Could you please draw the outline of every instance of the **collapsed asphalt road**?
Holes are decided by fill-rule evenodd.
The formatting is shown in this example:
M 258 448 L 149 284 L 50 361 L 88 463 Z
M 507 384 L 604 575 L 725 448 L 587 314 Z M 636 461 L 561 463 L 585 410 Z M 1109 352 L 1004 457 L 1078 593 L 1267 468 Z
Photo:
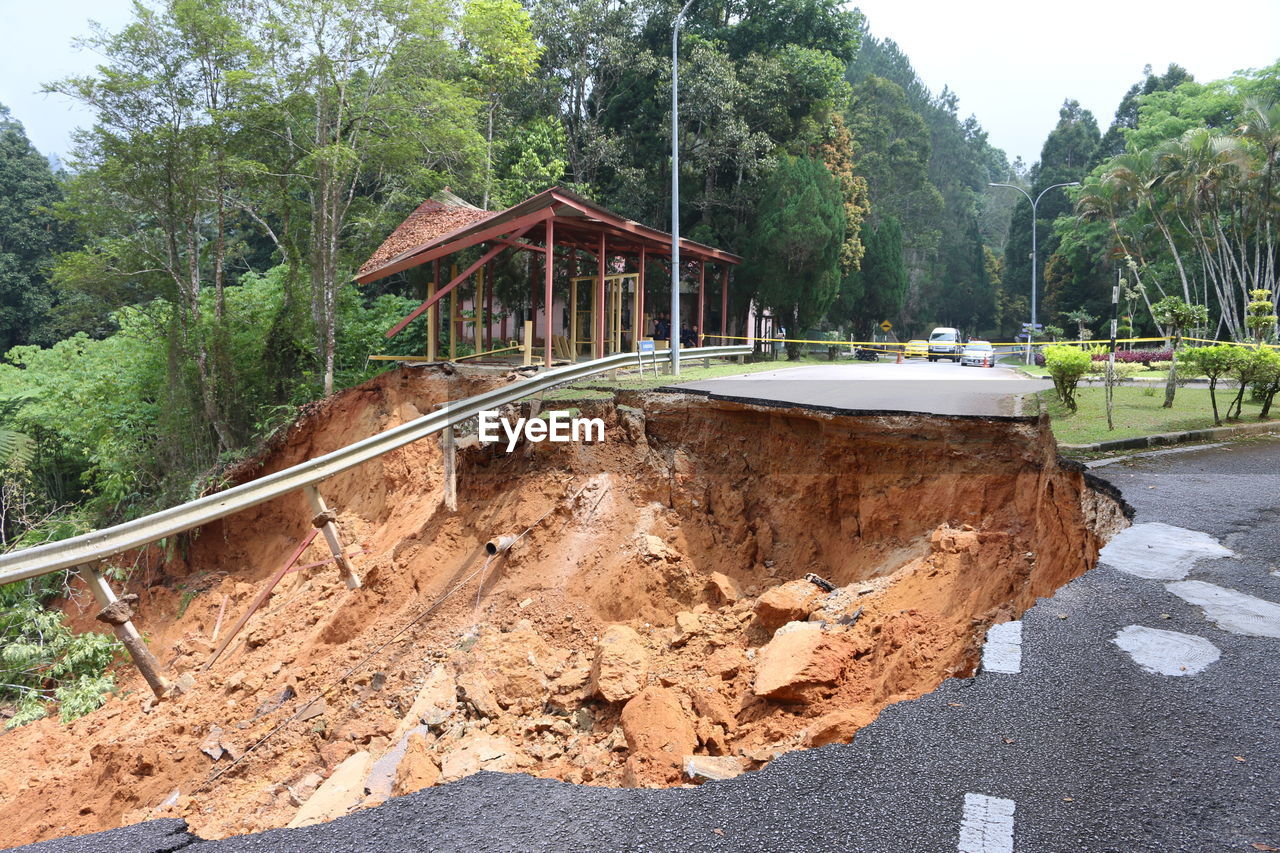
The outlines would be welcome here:
M 676 386 L 681 391 L 707 394 L 714 398 L 781 402 L 805 406 L 869 412 L 916 412 L 946 415 L 1007 417 L 1024 414 L 1023 399 L 1053 386 L 1048 380 L 1035 378 L 1013 369 L 964 367 L 959 364 L 907 361 L 900 364 L 850 364 L 810 365 L 697 381 Z M 1035 403 L 1030 402 L 1026 411 L 1033 412 Z
M 985 669 L 972 679 L 948 681 L 932 695 L 890 707 L 851 744 L 786 754 L 761 771 L 694 789 L 652 791 L 579 787 L 516 775 L 482 773 L 450 785 L 431 788 L 327 824 L 203 843 L 184 832 L 177 820 L 22 847 L 30 851 L 237 851 L 598 850 L 1087 851 L 1243 851 L 1280 847 L 1280 825 L 1275 792 L 1280 789 L 1280 747 L 1272 698 L 1280 671 L 1280 622 L 1266 605 L 1280 600 L 1280 553 L 1275 499 L 1280 443 L 1262 441 L 1136 460 L 1099 469 L 1137 509 L 1135 534 L 1111 558 L 1126 571 L 1105 563 L 1062 588 L 990 640 Z M 1152 523 L 1202 531 L 1238 556 L 1192 560 L 1196 548 L 1213 553 L 1213 541 L 1144 525 Z M 1218 607 L 1209 588 L 1238 594 Z

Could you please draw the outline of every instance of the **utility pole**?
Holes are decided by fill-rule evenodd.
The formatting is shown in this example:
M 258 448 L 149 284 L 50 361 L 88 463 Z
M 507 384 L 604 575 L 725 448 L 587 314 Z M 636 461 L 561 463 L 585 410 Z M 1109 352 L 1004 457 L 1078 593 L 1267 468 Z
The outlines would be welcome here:
M 678 376 L 680 372 L 679 354 L 680 306 L 679 282 L 680 278 L 679 172 L 678 95 L 678 46 L 680 29 L 693 0 L 687 0 L 674 21 L 672 37 L 672 59 L 671 168 L 671 290 L 670 343 L 671 371 L 673 376 Z
M 1039 201 L 1049 190 L 1061 187 L 1081 185 L 1079 181 L 1068 182 L 1055 184 L 1045 188 L 1039 195 L 1034 198 L 1023 188 L 1013 184 L 989 182 L 988 186 L 1012 188 L 1022 193 L 1032 205 L 1031 295 L 1031 302 L 1030 309 L 1031 319 L 1027 334 L 1028 339 L 1026 361 L 1028 365 L 1032 363 L 1033 340 L 1036 328 L 1037 308 L 1037 210 Z

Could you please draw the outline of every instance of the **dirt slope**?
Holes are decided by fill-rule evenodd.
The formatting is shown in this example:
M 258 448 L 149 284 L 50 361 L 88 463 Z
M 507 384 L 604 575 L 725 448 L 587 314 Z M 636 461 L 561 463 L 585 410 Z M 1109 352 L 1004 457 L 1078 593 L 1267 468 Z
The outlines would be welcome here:
M 355 560 L 365 588 L 349 592 L 330 563 L 289 575 L 209 673 L 199 673 L 225 596 L 224 632 L 311 527 L 301 495 L 281 499 L 204 530 L 185 555 L 139 573 L 140 627 L 171 674 L 196 672 L 197 689 L 154 706 L 130 667 L 120 667 L 121 696 L 68 727 L 49 719 L 0 737 L 0 800 L 8 844 L 89 832 L 159 816 L 180 815 L 202 836 L 215 837 L 324 818 L 483 769 L 524 772 L 593 785 L 682 785 L 752 769 L 791 749 L 850 739 L 886 705 L 928 693 L 945 677 L 972 673 L 987 626 L 1011 618 L 1093 564 L 1106 535 L 1125 523 L 1116 502 L 1089 489 L 1078 471 L 1061 467 L 1045 423 L 907 416 L 859 418 L 652 394 L 581 406 L 606 420 L 605 443 L 465 447 L 460 456 L 458 512 L 443 508 L 438 443 L 423 441 L 323 484 L 344 536 L 367 551 Z M 505 379 L 400 370 L 345 392 L 313 411 L 256 470 L 267 473 L 346 444 Z M 507 552 L 489 560 L 483 544 L 502 534 L 525 535 Z M 302 563 L 328 556 L 313 544 Z M 803 577 L 809 572 L 830 583 L 830 592 Z

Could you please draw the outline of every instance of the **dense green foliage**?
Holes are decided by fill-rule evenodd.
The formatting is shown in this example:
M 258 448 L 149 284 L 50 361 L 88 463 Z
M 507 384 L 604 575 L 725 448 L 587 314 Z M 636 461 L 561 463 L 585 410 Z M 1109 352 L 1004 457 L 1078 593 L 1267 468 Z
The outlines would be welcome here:
M 863 303 L 841 298 L 842 311 L 852 302 L 856 325 L 863 333 L 886 318 L 906 334 L 922 333 L 934 325 L 957 326 L 974 335 L 999 325 L 1006 311 L 1000 291 L 1000 265 L 988 263 L 989 248 L 1002 246 L 1012 207 L 1005 195 L 1013 191 L 989 188 L 989 182 L 1016 179 L 1018 174 L 1001 151 L 992 147 L 975 117 L 960 118 L 958 96 L 945 87 L 939 95 L 929 92 L 895 42 L 863 35 L 861 49 L 846 74 L 854 89 L 846 117 L 856 145 L 859 172 L 867 177 L 871 225 L 878 228 L 881 218 L 893 217 L 900 229 L 907 289 L 900 299 L 867 291 Z
M 50 343 L 55 337 L 48 324 L 53 301 L 52 287 L 47 278 L 46 268 L 54 253 L 64 247 L 64 231 L 54 215 L 54 205 L 61 199 L 61 190 L 48 162 L 30 143 L 20 122 L 16 121 L 4 105 L 0 104 L 0 258 L 0 353 L 20 343 Z
M 1205 84 L 1196 82 L 1179 66 L 1171 66 L 1164 76 L 1151 75 L 1125 99 L 1110 131 L 1085 169 L 1071 173 L 1085 184 L 1075 195 L 1074 215 L 1058 215 L 1045 254 L 1046 300 L 1055 312 L 1082 308 L 1102 315 L 1117 263 L 1133 275 L 1135 306 L 1145 310 L 1133 319 L 1135 329 L 1153 331 L 1164 325 L 1152 308 L 1169 294 L 1208 310 L 1207 334 L 1241 340 L 1271 340 L 1275 334 L 1275 322 L 1247 321 L 1250 314 L 1263 317 L 1274 315 L 1280 206 L 1275 173 L 1280 141 L 1280 64 Z M 1269 290 L 1270 311 L 1249 308 L 1255 290 Z

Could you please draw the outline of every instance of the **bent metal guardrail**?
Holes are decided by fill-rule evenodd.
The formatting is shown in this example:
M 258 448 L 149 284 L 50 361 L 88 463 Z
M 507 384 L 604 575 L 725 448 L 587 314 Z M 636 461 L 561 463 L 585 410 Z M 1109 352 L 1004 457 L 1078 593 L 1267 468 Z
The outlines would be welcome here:
M 205 497 L 131 521 L 64 540 L 0 555 L 0 584 L 11 583 L 91 563 L 184 532 L 304 488 L 477 415 L 481 411 L 496 408 L 571 381 L 636 364 L 635 353 L 622 353 L 591 361 L 554 368 L 529 379 L 452 403 L 437 411 L 303 463 Z M 680 360 L 747 355 L 752 352 L 751 346 L 714 346 L 679 350 Z M 660 360 L 668 351 L 654 354 Z

